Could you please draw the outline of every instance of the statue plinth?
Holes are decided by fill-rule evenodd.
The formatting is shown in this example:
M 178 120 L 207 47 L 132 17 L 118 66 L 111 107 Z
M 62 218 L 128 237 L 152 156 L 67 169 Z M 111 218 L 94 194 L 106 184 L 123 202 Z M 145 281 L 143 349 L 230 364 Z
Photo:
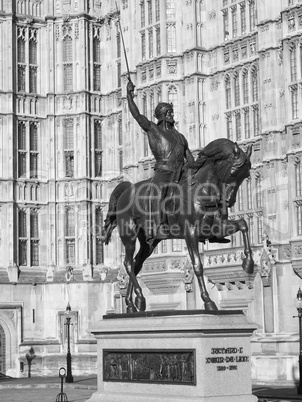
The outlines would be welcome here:
M 202 310 L 186 311 L 147 312 L 134 314 L 121 314 L 104 316 L 95 329 L 91 330 L 97 340 L 98 362 L 98 391 L 92 395 L 88 402 L 139 402 L 171 401 L 201 402 L 256 402 L 257 398 L 252 395 L 250 345 L 250 338 L 257 325 L 248 321 L 242 311 L 220 311 L 210 312 Z

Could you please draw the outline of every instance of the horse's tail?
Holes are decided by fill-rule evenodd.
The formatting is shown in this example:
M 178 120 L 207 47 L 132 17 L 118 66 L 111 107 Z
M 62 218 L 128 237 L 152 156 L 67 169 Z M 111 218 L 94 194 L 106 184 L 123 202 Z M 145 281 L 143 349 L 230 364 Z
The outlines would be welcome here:
M 113 231 L 116 227 L 116 213 L 117 203 L 120 197 L 124 191 L 132 185 L 130 182 L 126 181 L 118 184 L 113 191 L 110 197 L 109 202 L 108 212 L 106 217 L 102 231 L 102 240 L 106 245 L 110 242 L 112 233 Z

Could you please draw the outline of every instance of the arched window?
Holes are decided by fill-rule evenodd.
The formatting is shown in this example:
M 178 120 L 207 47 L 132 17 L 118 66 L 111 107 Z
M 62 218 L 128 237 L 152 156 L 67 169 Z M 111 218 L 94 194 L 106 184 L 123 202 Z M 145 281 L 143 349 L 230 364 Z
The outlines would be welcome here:
M 297 79 L 297 56 L 296 45 L 292 43 L 290 46 L 290 69 L 291 81 L 296 81 Z
M 103 253 L 102 231 L 103 223 L 103 213 L 101 208 L 96 208 L 95 213 L 95 225 L 96 245 L 96 259 L 95 264 L 99 264 L 103 263 L 104 258 Z
M 263 219 L 261 216 L 257 218 L 257 230 L 258 236 L 257 234 L 258 239 L 257 240 L 258 244 L 262 243 L 263 231 Z
M 66 220 L 65 219 L 66 227 L 66 236 L 69 237 L 74 237 L 75 235 L 75 214 L 73 209 L 71 208 L 68 208 L 67 207 L 65 216 Z
M 253 102 L 257 102 L 258 100 L 258 75 L 257 70 L 255 67 L 252 71 L 252 100 Z
M 151 120 L 154 120 L 154 112 L 155 108 L 154 103 L 154 93 L 152 90 L 150 93 L 150 110 Z
M 261 181 L 261 177 L 257 177 L 256 180 L 256 208 L 261 208 L 262 206 L 262 194 Z
M 20 208 L 18 215 L 19 235 L 19 265 L 22 266 L 26 266 L 27 264 L 27 215 L 25 211 L 21 209 Z
M 72 39 L 70 36 L 66 36 L 64 39 L 63 44 L 63 62 L 72 62 Z
M 101 121 L 99 120 L 95 120 L 94 125 L 94 138 L 95 158 L 95 176 L 102 176 L 102 156 L 103 152 L 102 147 L 103 138 L 102 137 L 102 128 Z
M 229 75 L 227 75 L 225 81 L 225 85 L 226 103 L 226 108 L 229 109 L 231 108 L 231 84 Z
M 67 36 L 64 38 L 63 45 L 63 57 L 64 79 L 64 91 L 68 91 L 73 89 L 73 66 L 72 62 L 73 62 L 72 41 L 71 37 Z
M 250 31 L 254 31 L 256 27 L 256 9 L 255 0 L 251 0 L 249 3 L 249 7 L 250 23 Z
M 240 104 L 240 89 L 239 74 L 237 73 L 235 73 L 234 78 L 234 90 L 235 106 L 239 106 Z
M 93 70 L 94 68 L 93 77 L 93 81 L 94 91 L 100 91 L 101 89 L 101 62 L 100 45 L 100 41 L 98 37 L 94 37 L 93 42 Z
M 75 262 L 75 216 L 74 209 L 72 208 L 66 208 L 65 213 L 65 234 L 66 260 L 66 264 L 74 264 Z
M 175 20 L 175 0 L 166 0 L 166 15 L 167 21 Z
M 237 37 L 238 33 L 238 22 L 237 9 L 237 5 L 233 6 L 232 7 L 232 24 L 233 38 Z
M 252 209 L 252 191 L 251 180 L 249 180 L 251 179 L 247 180 L 247 209 Z
M 233 136 L 232 118 L 232 114 L 231 112 L 227 112 L 229 113 L 226 113 L 226 122 L 227 138 L 231 140 L 232 140 Z
M 145 4 L 144 0 L 142 0 L 141 3 L 141 26 L 142 28 L 145 27 Z
M 301 171 L 301 165 L 300 161 L 297 161 L 296 165 L 295 163 L 295 176 L 296 192 L 296 196 L 299 197 L 302 195 Z
M 37 91 L 37 43 L 34 37 L 29 42 L 29 92 L 34 93 L 38 92 Z
M 18 40 L 17 50 L 18 50 L 17 56 L 18 58 L 18 91 L 25 91 L 25 78 L 26 72 L 25 45 L 25 41 L 24 37 L 19 37 Z
M 248 74 L 247 70 L 244 70 L 243 73 L 242 77 L 243 93 L 243 103 L 246 104 L 249 102 L 249 93 L 248 78 Z
M 238 194 L 237 198 L 238 202 L 238 210 L 241 211 L 244 209 L 243 202 L 243 190 L 242 186 L 240 187 L 239 187 L 238 191 L 237 195 Z
M 250 243 L 253 244 L 254 244 L 254 224 L 253 217 L 249 217 L 248 220 L 249 235 L 250 239 Z
M 302 234 L 302 205 L 297 205 L 297 233 L 300 237 Z
M 18 177 L 24 177 L 26 176 L 27 168 L 27 157 L 26 136 L 26 127 L 24 123 L 25 122 L 19 122 L 18 127 Z
M 167 52 L 170 53 L 176 52 L 176 27 L 174 23 L 171 23 L 167 25 Z
M 235 122 L 236 138 L 237 141 L 241 141 L 241 136 L 242 138 L 241 131 L 241 114 L 239 110 L 236 110 L 235 113 Z
M 247 108 L 244 108 L 244 123 L 245 139 L 250 138 L 250 112 L 249 107 L 245 107 Z
M 64 146 L 65 168 L 65 173 L 66 177 L 73 177 L 74 175 L 74 133 L 73 120 L 71 119 L 66 119 L 64 123 Z
M 173 86 L 173 87 L 170 88 L 168 92 L 168 102 L 173 104 L 174 117 L 175 121 L 178 121 L 178 99 L 177 88 Z

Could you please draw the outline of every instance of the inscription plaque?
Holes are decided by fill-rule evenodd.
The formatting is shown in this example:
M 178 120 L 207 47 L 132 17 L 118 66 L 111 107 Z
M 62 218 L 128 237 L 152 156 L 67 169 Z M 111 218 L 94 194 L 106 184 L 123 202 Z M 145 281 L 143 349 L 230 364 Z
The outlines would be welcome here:
M 211 357 L 206 357 L 206 364 L 217 364 L 217 371 L 234 370 L 238 370 L 238 363 L 249 363 L 249 356 L 243 354 L 244 352 L 243 347 L 228 347 L 226 348 L 211 348 Z
M 130 382 L 164 383 L 171 384 L 196 385 L 195 365 L 195 350 L 107 350 L 103 350 L 103 381 Z

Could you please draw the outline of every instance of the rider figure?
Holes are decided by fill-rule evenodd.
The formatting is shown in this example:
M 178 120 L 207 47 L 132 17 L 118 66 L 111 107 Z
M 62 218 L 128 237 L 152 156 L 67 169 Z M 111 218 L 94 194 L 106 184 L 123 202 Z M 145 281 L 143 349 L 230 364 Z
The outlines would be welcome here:
M 158 121 L 156 124 L 140 113 L 137 106 L 134 101 L 134 84 L 129 80 L 127 87 L 127 97 L 129 108 L 131 113 L 142 129 L 146 132 L 148 139 L 150 148 L 155 158 L 156 162 L 154 168 L 155 173 L 152 179 L 153 188 L 158 185 L 161 200 L 166 196 L 168 187 L 170 183 L 178 183 L 185 160 L 187 161 L 189 168 L 198 169 L 202 163 L 197 163 L 188 147 L 188 143 L 184 136 L 175 129 L 174 122 L 173 105 L 168 103 L 160 102 L 155 109 L 155 116 Z M 152 239 L 156 237 L 158 229 L 164 218 L 162 211 L 155 207 L 152 202 L 152 213 L 156 231 L 152 230 L 146 236 Z

